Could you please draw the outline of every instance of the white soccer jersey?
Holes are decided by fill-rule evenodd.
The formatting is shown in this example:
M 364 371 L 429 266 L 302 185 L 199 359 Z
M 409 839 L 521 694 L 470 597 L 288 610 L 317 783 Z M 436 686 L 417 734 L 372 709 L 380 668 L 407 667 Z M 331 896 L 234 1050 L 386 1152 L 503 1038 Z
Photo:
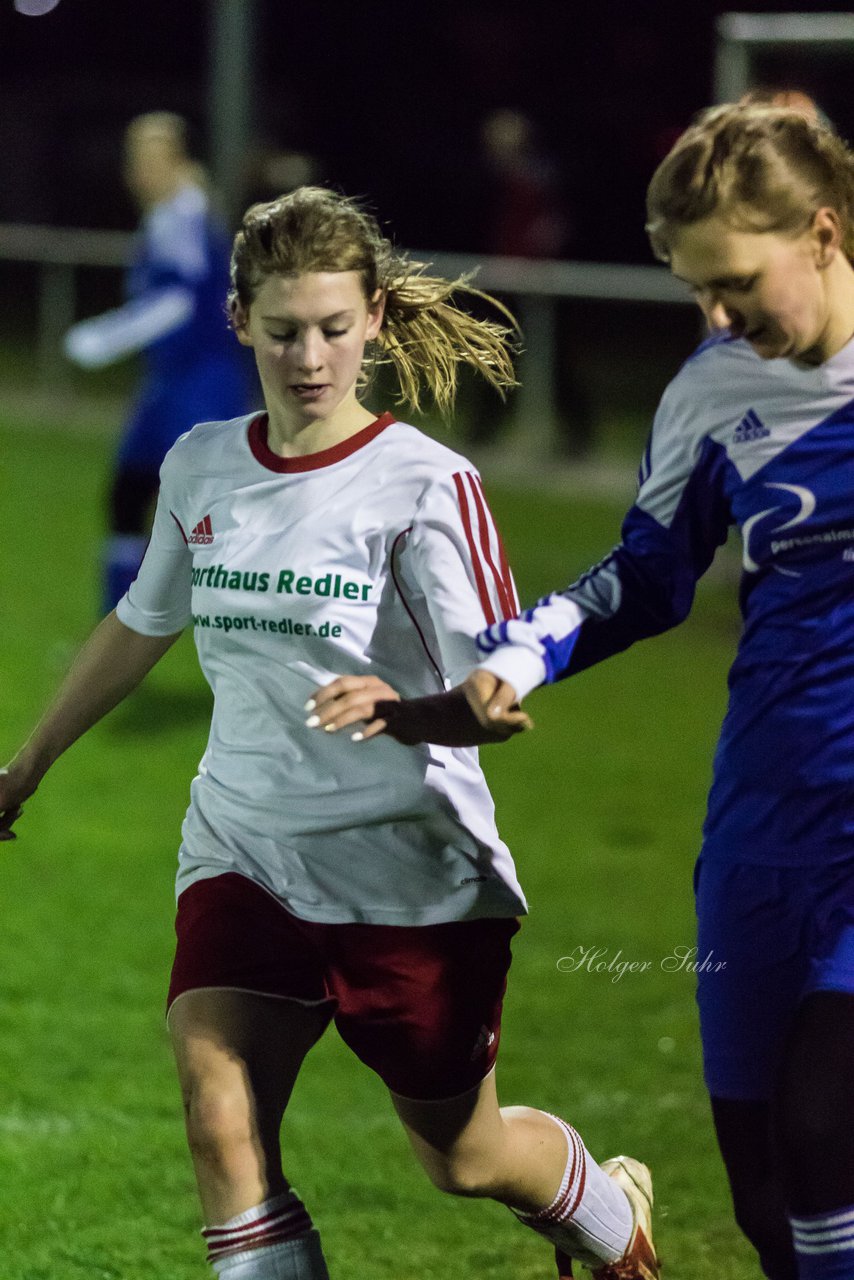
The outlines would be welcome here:
M 340 445 L 306 457 L 281 458 L 267 448 L 265 415 L 199 425 L 176 443 L 164 462 L 153 534 L 139 576 L 116 610 L 121 622 L 144 635 L 170 635 L 192 622 L 200 661 L 215 698 L 209 741 L 192 788 L 179 857 L 178 892 L 200 878 L 237 870 L 273 892 L 297 915 L 314 921 L 424 924 L 475 917 L 517 915 L 526 909 L 508 850 L 497 834 L 493 805 L 474 749 L 400 745 L 387 736 L 355 745 L 347 731 L 331 734 L 305 727 L 305 704 L 313 689 L 340 674 L 375 674 L 407 697 L 433 693 L 461 680 L 477 663 L 476 632 L 518 610 L 513 580 L 477 474 L 463 457 L 386 414 Z

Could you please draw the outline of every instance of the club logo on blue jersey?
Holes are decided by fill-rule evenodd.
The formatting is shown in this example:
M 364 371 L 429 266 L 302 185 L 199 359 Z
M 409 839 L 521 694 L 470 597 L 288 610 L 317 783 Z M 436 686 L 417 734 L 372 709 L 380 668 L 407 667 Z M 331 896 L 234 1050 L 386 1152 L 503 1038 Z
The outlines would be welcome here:
M 796 496 L 801 506 L 795 515 L 782 523 L 774 526 L 769 532 L 775 534 L 801 524 L 811 516 L 816 506 L 816 496 L 808 489 L 802 486 L 780 482 L 766 482 L 764 488 L 783 490 Z M 758 572 L 761 567 L 750 554 L 750 538 L 755 526 L 767 517 L 786 509 L 778 504 L 761 511 L 749 517 L 742 526 L 743 548 L 743 566 L 747 572 Z M 800 572 L 773 565 L 775 571 L 788 576 L 801 576 Z M 779 546 L 777 550 L 786 549 Z
M 770 436 L 770 431 L 761 420 L 755 410 L 749 409 L 734 431 L 732 439 L 732 444 L 740 444 L 747 443 Z

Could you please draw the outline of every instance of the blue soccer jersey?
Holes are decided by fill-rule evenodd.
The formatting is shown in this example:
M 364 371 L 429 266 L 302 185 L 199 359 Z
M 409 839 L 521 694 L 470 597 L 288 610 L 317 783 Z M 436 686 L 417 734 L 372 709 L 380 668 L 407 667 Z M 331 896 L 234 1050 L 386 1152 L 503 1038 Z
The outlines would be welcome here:
M 637 500 L 624 520 L 621 545 L 565 591 L 551 595 L 513 621 L 493 626 L 478 639 L 486 668 L 510 682 L 522 697 L 539 683 L 561 679 L 682 621 L 690 610 L 696 584 L 734 523 L 741 531 L 743 567 L 740 596 L 744 627 L 729 679 L 729 703 L 716 756 L 702 851 L 707 858 L 789 865 L 827 862 L 851 856 L 854 835 L 854 340 L 818 368 L 785 359 L 761 360 L 746 341 L 725 336 L 706 342 L 683 367 L 662 398 L 641 468 Z
M 123 306 L 75 325 L 65 337 L 65 351 L 72 360 L 86 368 L 100 368 L 133 353 L 142 354 L 143 380 L 129 414 L 119 454 L 120 465 L 156 471 L 174 441 L 198 421 L 228 419 L 248 410 L 250 380 L 248 360 L 228 327 L 225 306 L 229 283 L 229 246 L 225 230 L 213 214 L 206 194 L 197 185 L 185 184 L 172 197 L 153 206 L 143 219 L 126 283 L 127 302 Z
M 171 199 L 156 206 L 147 214 L 137 238 L 136 253 L 127 277 L 127 294 L 138 315 L 150 315 L 169 298 L 175 306 L 176 323 L 152 334 L 152 341 L 144 343 L 146 364 L 153 375 L 163 377 L 182 370 L 198 359 L 201 352 L 226 359 L 235 357 L 235 341 L 227 326 L 224 307 L 229 285 L 228 268 L 230 248 L 226 232 L 211 212 L 206 194 L 195 186 L 186 185 Z M 184 308 L 178 321 L 180 305 Z

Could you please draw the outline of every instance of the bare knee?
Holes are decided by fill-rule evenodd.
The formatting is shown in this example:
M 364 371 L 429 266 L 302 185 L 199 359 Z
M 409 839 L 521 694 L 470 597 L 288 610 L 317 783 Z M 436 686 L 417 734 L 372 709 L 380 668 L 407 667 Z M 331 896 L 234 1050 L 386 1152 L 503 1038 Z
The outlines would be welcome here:
M 479 1152 L 471 1151 L 460 1151 L 445 1153 L 434 1152 L 425 1166 L 427 1173 L 435 1187 L 446 1194 L 468 1198 L 490 1197 L 494 1187 L 494 1177 L 487 1162 Z
M 189 1147 L 195 1160 L 224 1175 L 238 1172 L 250 1159 L 254 1164 L 258 1143 L 249 1099 L 244 1092 L 211 1082 L 200 1081 L 191 1083 L 185 1090 L 184 1100 L 186 1128 Z

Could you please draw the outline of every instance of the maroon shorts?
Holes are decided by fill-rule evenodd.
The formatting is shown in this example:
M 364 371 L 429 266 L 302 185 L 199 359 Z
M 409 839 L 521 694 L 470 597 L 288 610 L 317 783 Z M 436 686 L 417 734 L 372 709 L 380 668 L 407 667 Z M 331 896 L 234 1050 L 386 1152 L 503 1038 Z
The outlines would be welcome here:
M 177 945 L 167 1005 L 185 992 L 201 988 L 230 988 L 312 1003 L 325 1003 L 344 1042 L 396 1093 L 412 1099 L 441 1099 L 456 1096 L 478 1085 L 493 1067 L 498 1048 L 502 1002 L 511 960 L 510 941 L 520 926 L 514 918 L 492 918 L 419 926 L 393 926 L 361 923 L 329 924 L 306 921 L 288 912 L 274 896 L 240 874 L 228 873 L 193 883 L 179 897 L 176 925 Z

